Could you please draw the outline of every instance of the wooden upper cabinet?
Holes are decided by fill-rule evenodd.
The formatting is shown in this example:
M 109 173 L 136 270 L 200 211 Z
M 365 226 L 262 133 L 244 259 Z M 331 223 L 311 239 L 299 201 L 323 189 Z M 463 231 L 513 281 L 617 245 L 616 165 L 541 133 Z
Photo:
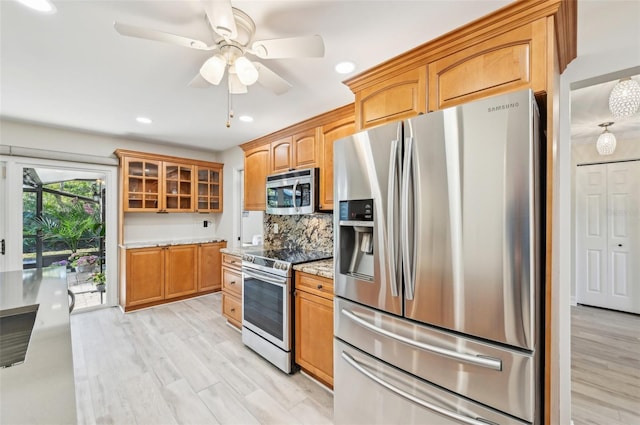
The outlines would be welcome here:
M 436 110 L 490 96 L 531 87 L 536 93 L 546 92 L 547 43 L 546 36 L 547 32 L 546 19 L 542 18 L 530 23 L 432 62 L 428 64 L 429 78 L 429 110 Z
M 162 185 L 162 161 L 129 157 L 125 157 L 123 163 L 123 203 L 124 211 L 128 212 L 133 211 L 142 211 L 155 212 L 159 211 L 163 208 L 161 195 Z
M 407 71 L 365 88 L 355 93 L 355 112 L 358 119 L 358 129 L 365 129 L 389 122 L 412 117 L 427 111 L 427 69 L 425 65 Z
M 244 172 L 244 210 L 251 210 L 264 211 L 266 207 L 266 178 L 269 173 L 270 167 L 270 144 L 264 144 L 245 151 Z
M 122 207 L 124 212 L 222 212 L 222 177 L 223 163 L 203 161 L 119 149 L 114 152 L 121 159 Z
M 334 209 L 334 199 L 333 186 L 334 182 L 333 169 L 333 143 L 337 140 L 356 133 L 355 122 L 355 118 L 351 116 L 324 125 L 320 128 L 319 147 L 321 165 L 320 170 L 319 209 L 327 211 Z
M 318 128 L 309 128 L 311 129 L 297 133 L 292 136 L 292 164 L 291 168 L 297 169 L 319 167 L 318 136 L 317 137 Z
M 164 211 L 169 212 L 192 212 L 195 210 L 193 197 L 194 177 L 194 166 L 186 164 L 163 162 L 163 181 Z
M 223 208 L 222 199 L 222 166 L 196 166 L 196 197 L 197 197 L 195 209 L 196 212 L 222 212 Z
M 274 174 L 289 171 L 292 167 L 292 137 L 290 136 L 271 142 L 270 147 L 270 173 Z

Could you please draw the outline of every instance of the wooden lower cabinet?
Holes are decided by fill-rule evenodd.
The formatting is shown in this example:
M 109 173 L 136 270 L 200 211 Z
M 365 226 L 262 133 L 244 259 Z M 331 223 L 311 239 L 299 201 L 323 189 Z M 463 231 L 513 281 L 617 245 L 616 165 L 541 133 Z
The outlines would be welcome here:
M 156 247 L 151 248 L 129 249 L 126 253 L 126 307 L 131 307 L 164 300 L 164 263 L 165 257 L 164 252 L 164 248 Z
M 165 302 L 220 290 L 221 284 L 220 280 L 221 272 L 220 249 L 226 247 L 226 242 L 215 243 L 176 245 L 172 246 L 126 249 L 125 277 L 124 288 L 120 293 L 125 295 L 121 303 L 126 311 L 158 304 Z
M 197 263 L 198 245 L 182 245 L 180 246 L 172 246 L 165 249 L 165 299 L 169 299 L 192 294 L 197 293 Z
M 224 253 L 222 255 L 222 269 L 221 273 L 222 293 L 222 313 L 229 323 L 240 329 L 242 326 L 242 281 L 241 260 L 239 257 Z
M 200 244 L 198 250 L 198 292 L 219 291 L 221 290 L 221 269 L 222 261 L 220 249 L 225 248 L 226 246 L 226 242 L 216 242 L 214 243 Z
M 296 272 L 295 309 L 295 362 L 305 371 L 320 381 L 333 388 L 333 280 L 301 272 Z

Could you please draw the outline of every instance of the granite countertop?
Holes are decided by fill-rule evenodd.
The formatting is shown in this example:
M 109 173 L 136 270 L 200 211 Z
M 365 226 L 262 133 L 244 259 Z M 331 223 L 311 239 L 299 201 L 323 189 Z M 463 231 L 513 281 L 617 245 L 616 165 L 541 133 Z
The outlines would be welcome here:
M 66 271 L 64 267 L 49 268 L 0 273 L 0 309 L 4 310 L 38 304 L 39 306 L 24 363 L 0 369 L 0 424 L 77 424 L 73 360 L 69 315 Z
M 264 248 L 263 247 L 262 245 L 244 245 L 246 246 L 236 247 L 231 247 L 221 248 L 220 252 L 239 257 L 242 257 L 244 253 L 249 252 L 253 250 L 260 249 Z
M 323 260 L 312 262 L 294 265 L 293 269 L 307 273 L 331 279 L 335 278 L 334 277 L 334 266 L 333 259 L 326 259 L 328 260 Z
M 198 238 L 180 239 L 168 240 L 146 241 L 128 242 L 120 245 L 121 248 L 130 249 L 162 246 L 183 245 L 206 243 L 219 242 L 225 241 L 225 239 L 217 238 L 210 238 Z

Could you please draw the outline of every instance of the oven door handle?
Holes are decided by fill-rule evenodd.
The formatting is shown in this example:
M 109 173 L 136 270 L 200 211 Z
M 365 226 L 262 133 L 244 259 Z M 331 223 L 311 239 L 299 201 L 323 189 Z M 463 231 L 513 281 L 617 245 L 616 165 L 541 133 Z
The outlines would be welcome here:
M 277 285 L 282 287 L 286 287 L 286 278 L 278 279 L 271 276 L 266 273 L 251 269 L 251 270 L 245 267 L 244 266 L 243 271 L 244 276 L 257 279 L 262 280 L 271 284 Z

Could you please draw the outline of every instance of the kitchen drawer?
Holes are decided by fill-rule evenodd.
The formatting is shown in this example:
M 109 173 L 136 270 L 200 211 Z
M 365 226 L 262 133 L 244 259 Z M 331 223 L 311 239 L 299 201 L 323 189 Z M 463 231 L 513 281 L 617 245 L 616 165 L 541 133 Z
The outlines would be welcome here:
M 302 272 L 296 272 L 295 286 L 297 290 L 301 290 L 332 300 L 334 295 L 334 290 L 333 281 L 334 280 Z
M 536 404 L 536 367 L 533 353 L 511 349 L 402 319 L 340 298 L 336 298 L 334 317 L 334 336 L 382 360 L 434 384 L 460 394 L 529 422 L 535 422 L 536 412 L 540 411 Z M 336 376 L 341 372 L 337 369 Z
M 231 268 L 235 269 L 239 271 L 241 270 L 242 261 L 240 257 L 236 256 L 230 254 L 222 253 L 222 265 L 225 267 Z
M 222 290 L 228 292 L 237 296 L 238 297 L 242 296 L 242 273 L 237 271 L 224 267 L 222 269 Z
M 242 319 L 242 305 L 240 299 L 230 294 L 222 292 L 222 308 L 223 314 L 229 321 L 237 327 L 241 327 Z

